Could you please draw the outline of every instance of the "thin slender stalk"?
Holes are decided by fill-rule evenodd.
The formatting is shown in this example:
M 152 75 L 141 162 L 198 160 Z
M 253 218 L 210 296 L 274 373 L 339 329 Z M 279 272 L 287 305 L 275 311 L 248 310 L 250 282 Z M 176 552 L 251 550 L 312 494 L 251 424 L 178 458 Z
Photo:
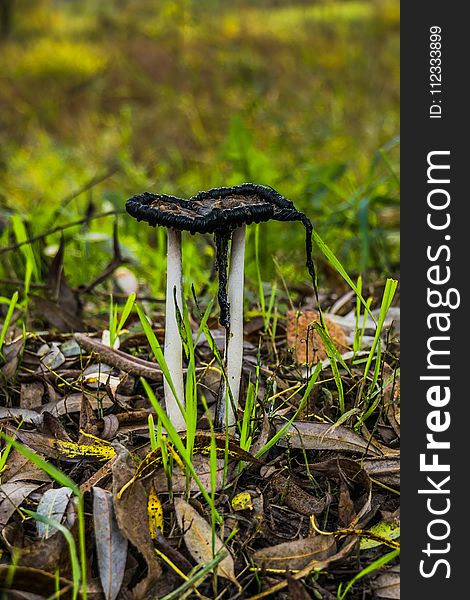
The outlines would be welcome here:
M 231 399 L 224 386 L 224 392 L 221 403 L 226 409 L 226 414 L 222 422 L 229 428 L 234 426 L 236 422 L 236 410 L 238 406 L 243 356 L 243 309 L 244 287 L 244 265 L 246 228 L 244 224 L 233 232 L 231 250 L 228 283 L 228 298 L 230 309 L 230 325 L 226 335 L 226 365 L 227 379 L 231 392 Z
M 185 407 L 184 398 L 184 388 L 182 354 L 182 345 L 176 315 L 175 299 L 181 310 L 182 304 L 182 273 L 181 232 L 167 229 L 167 276 L 166 299 L 166 318 L 165 333 L 164 356 L 174 388 L 174 393 L 168 381 L 164 380 L 164 388 L 166 412 L 177 431 L 182 431 L 186 429 L 185 417 L 178 405 L 178 400 L 183 408 Z

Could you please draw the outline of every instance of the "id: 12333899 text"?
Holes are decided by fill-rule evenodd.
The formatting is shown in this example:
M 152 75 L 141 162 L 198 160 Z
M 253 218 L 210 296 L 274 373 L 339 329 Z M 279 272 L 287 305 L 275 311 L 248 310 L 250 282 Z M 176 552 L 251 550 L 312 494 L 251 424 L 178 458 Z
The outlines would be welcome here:
M 442 115 L 442 51 L 441 26 L 434 25 L 429 28 L 429 74 L 430 92 L 432 100 L 429 110 L 429 117 L 433 119 L 440 119 Z

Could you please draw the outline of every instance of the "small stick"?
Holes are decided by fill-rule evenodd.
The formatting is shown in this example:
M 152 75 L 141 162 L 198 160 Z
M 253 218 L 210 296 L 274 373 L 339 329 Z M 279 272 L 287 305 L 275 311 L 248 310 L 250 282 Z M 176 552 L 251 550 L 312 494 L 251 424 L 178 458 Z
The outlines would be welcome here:
M 100 361 L 117 368 L 132 375 L 143 377 L 152 381 L 160 381 L 162 376 L 162 370 L 154 363 L 132 356 L 103 344 L 96 340 L 80 333 L 73 335 L 80 346 L 89 352 L 96 354 Z
M 35 236 L 24 241 L 5 248 L 0 248 L 0 256 L 8 252 L 13 251 L 27 244 L 31 244 L 57 232 L 74 227 L 79 226 L 89 221 L 114 215 L 124 214 L 124 210 L 115 210 L 86 217 L 76 221 L 55 227 L 42 234 Z
M 103 344 L 97 340 L 81 333 L 75 333 L 74 337 L 80 346 L 88 352 L 95 354 L 101 362 L 117 368 L 132 375 L 143 377 L 152 381 L 160 381 L 162 377 L 163 372 L 157 364 L 138 357 L 132 356 Z M 196 367 L 196 372 L 202 372 L 207 370 L 206 366 Z M 187 372 L 187 368 L 182 368 L 183 372 Z

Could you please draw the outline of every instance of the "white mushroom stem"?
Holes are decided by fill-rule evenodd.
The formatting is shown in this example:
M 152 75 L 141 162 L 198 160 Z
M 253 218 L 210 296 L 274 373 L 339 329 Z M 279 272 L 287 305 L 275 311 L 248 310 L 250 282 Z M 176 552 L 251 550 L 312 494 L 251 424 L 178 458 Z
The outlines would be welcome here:
M 234 426 L 236 422 L 236 408 L 238 407 L 243 355 L 243 310 L 244 288 L 244 266 L 245 246 L 246 226 L 244 225 L 234 231 L 232 237 L 228 283 L 228 299 L 230 310 L 230 326 L 227 332 L 226 347 L 226 373 L 232 396 L 231 400 L 224 384 L 222 400 L 224 418 L 220 420 L 229 428 Z M 225 407 L 228 409 L 225 414 Z
M 166 299 L 166 317 L 165 332 L 164 355 L 173 386 L 174 393 L 168 381 L 164 377 L 164 391 L 166 411 L 169 418 L 178 432 L 186 429 L 185 419 L 178 404 L 178 400 L 184 410 L 185 405 L 182 354 L 182 342 L 180 337 L 176 315 L 175 298 L 176 289 L 176 301 L 180 310 L 182 310 L 182 265 L 181 232 L 168 228 L 167 233 L 167 276 Z

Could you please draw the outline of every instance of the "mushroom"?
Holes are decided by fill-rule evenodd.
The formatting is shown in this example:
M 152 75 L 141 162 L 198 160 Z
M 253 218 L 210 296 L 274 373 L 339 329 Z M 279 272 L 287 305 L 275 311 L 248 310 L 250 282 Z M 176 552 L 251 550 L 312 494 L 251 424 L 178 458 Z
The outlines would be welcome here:
M 316 291 L 315 274 L 312 258 L 312 224 L 306 215 L 296 209 L 292 202 L 270 187 L 248 183 L 236 186 L 216 188 L 201 192 L 186 200 L 173 196 L 152 194 L 147 192 L 130 198 L 126 204 L 126 211 L 139 221 L 145 221 L 152 226 L 160 225 L 168 228 L 168 254 L 167 275 L 167 311 L 166 320 L 165 355 L 172 377 L 182 387 L 182 351 L 176 321 L 174 295 L 177 303 L 181 303 L 181 252 L 180 231 L 185 230 L 193 233 L 213 233 L 215 240 L 219 285 L 218 298 L 220 309 L 220 322 L 226 330 L 226 341 L 225 356 L 227 385 L 222 382 L 215 424 L 219 428 L 235 426 L 239 396 L 243 351 L 243 300 L 245 237 L 246 225 L 270 220 L 303 222 L 306 232 L 306 264 Z M 165 401 L 168 415 L 173 419 L 178 412 L 175 407 L 175 399 L 165 387 Z M 229 271 L 227 276 L 229 241 L 231 241 L 231 251 Z

